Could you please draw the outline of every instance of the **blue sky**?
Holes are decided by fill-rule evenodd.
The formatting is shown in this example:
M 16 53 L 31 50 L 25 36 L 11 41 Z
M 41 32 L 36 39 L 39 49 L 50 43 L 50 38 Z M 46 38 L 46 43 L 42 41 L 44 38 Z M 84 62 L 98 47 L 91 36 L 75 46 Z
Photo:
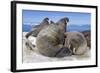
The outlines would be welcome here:
M 91 24 L 91 14 L 90 13 L 86 13 L 72 12 L 61 12 L 47 11 L 42 11 L 28 10 L 24 10 L 22 11 L 23 13 L 22 17 L 23 21 L 23 24 L 26 24 L 33 25 L 37 23 L 39 23 L 46 17 L 47 17 L 51 20 L 55 22 L 56 22 L 60 19 L 64 17 L 68 17 L 69 19 L 69 21 L 68 26 L 69 24 L 78 25 Z

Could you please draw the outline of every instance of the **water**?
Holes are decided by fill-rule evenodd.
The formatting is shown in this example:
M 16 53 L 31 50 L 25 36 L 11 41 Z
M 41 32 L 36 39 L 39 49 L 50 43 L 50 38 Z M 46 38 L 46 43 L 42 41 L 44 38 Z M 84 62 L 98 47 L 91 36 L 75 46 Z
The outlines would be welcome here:
M 76 31 L 83 32 L 81 31 L 91 30 L 91 26 L 89 25 L 83 24 L 85 25 L 68 25 L 66 30 L 69 31 Z
M 88 24 L 78 25 L 72 24 L 74 25 L 68 25 L 66 30 L 69 31 L 77 31 L 81 32 L 87 30 L 91 30 L 91 26 Z M 32 29 L 32 25 L 28 25 L 24 24 L 23 26 L 23 30 L 22 28 L 23 32 L 28 32 Z

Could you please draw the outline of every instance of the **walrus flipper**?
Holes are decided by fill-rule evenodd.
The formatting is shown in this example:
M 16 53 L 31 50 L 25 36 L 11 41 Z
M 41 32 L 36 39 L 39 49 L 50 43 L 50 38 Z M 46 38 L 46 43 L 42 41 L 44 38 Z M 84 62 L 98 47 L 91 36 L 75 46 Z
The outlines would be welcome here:
M 25 36 L 27 39 L 33 32 L 34 31 L 29 31 L 31 32 L 28 32 Z
M 72 51 L 68 48 L 66 47 L 61 48 L 56 54 L 55 57 L 60 57 L 58 58 L 66 56 L 71 56 L 72 55 Z
M 32 35 L 32 36 L 37 37 L 37 35 L 39 32 L 38 28 L 34 28 L 34 29 L 27 33 L 25 36 L 27 38 Z

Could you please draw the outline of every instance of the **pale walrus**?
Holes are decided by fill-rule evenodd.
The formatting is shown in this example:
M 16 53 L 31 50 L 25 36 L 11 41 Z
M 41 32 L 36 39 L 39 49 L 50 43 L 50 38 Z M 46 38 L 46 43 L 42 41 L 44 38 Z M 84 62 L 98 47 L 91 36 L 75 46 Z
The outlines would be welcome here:
M 71 49 L 73 53 L 73 54 L 77 55 L 81 55 L 85 53 L 87 49 L 87 42 L 83 34 L 79 32 L 67 32 L 65 33 L 66 37 L 65 42 L 65 47 L 67 47 Z
M 26 34 L 26 38 L 27 38 L 31 35 L 35 37 L 37 37 L 38 34 L 41 30 L 42 29 L 48 26 L 49 24 L 48 20 L 50 19 L 46 17 L 47 18 L 44 18 L 42 22 L 38 25 L 34 26 L 31 31 Z
M 36 45 L 38 49 L 41 54 L 49 57 L 63 57 L 69 55 L 73 54 L 72 53 L 71 50 L 68 49 L 63 46 L 64 43 L 63 42 L 65 30 L 66 25 L 68 21 L 68 18 L 64 18 L 60 19 L 57 23 L 53 23 L 53 22 L 48 26 L 44 29 L 41 30 L 38 35 L 36 39 Z

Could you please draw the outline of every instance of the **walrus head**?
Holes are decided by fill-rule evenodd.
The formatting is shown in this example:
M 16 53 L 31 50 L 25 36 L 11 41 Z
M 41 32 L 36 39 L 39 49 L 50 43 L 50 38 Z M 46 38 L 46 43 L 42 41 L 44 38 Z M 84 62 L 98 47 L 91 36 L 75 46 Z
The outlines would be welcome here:
M 69 18 L 65 17 L 63 18 L 62 18 L 58 21 L 56 23 L 61 31 L 62 32 L 64 33 L 67 29 L 67 26 L 66 28 L 68 21 L 69 23 Z
M 44 21 L 48 21 L 50 19 L 47 17 L 42 20 Z
M 65 17 L 61 19 L 56 23 L 58 24 L 62 24 L 63 22 L 66 26 L 67 22 L 69 22 L 69 18 Z

